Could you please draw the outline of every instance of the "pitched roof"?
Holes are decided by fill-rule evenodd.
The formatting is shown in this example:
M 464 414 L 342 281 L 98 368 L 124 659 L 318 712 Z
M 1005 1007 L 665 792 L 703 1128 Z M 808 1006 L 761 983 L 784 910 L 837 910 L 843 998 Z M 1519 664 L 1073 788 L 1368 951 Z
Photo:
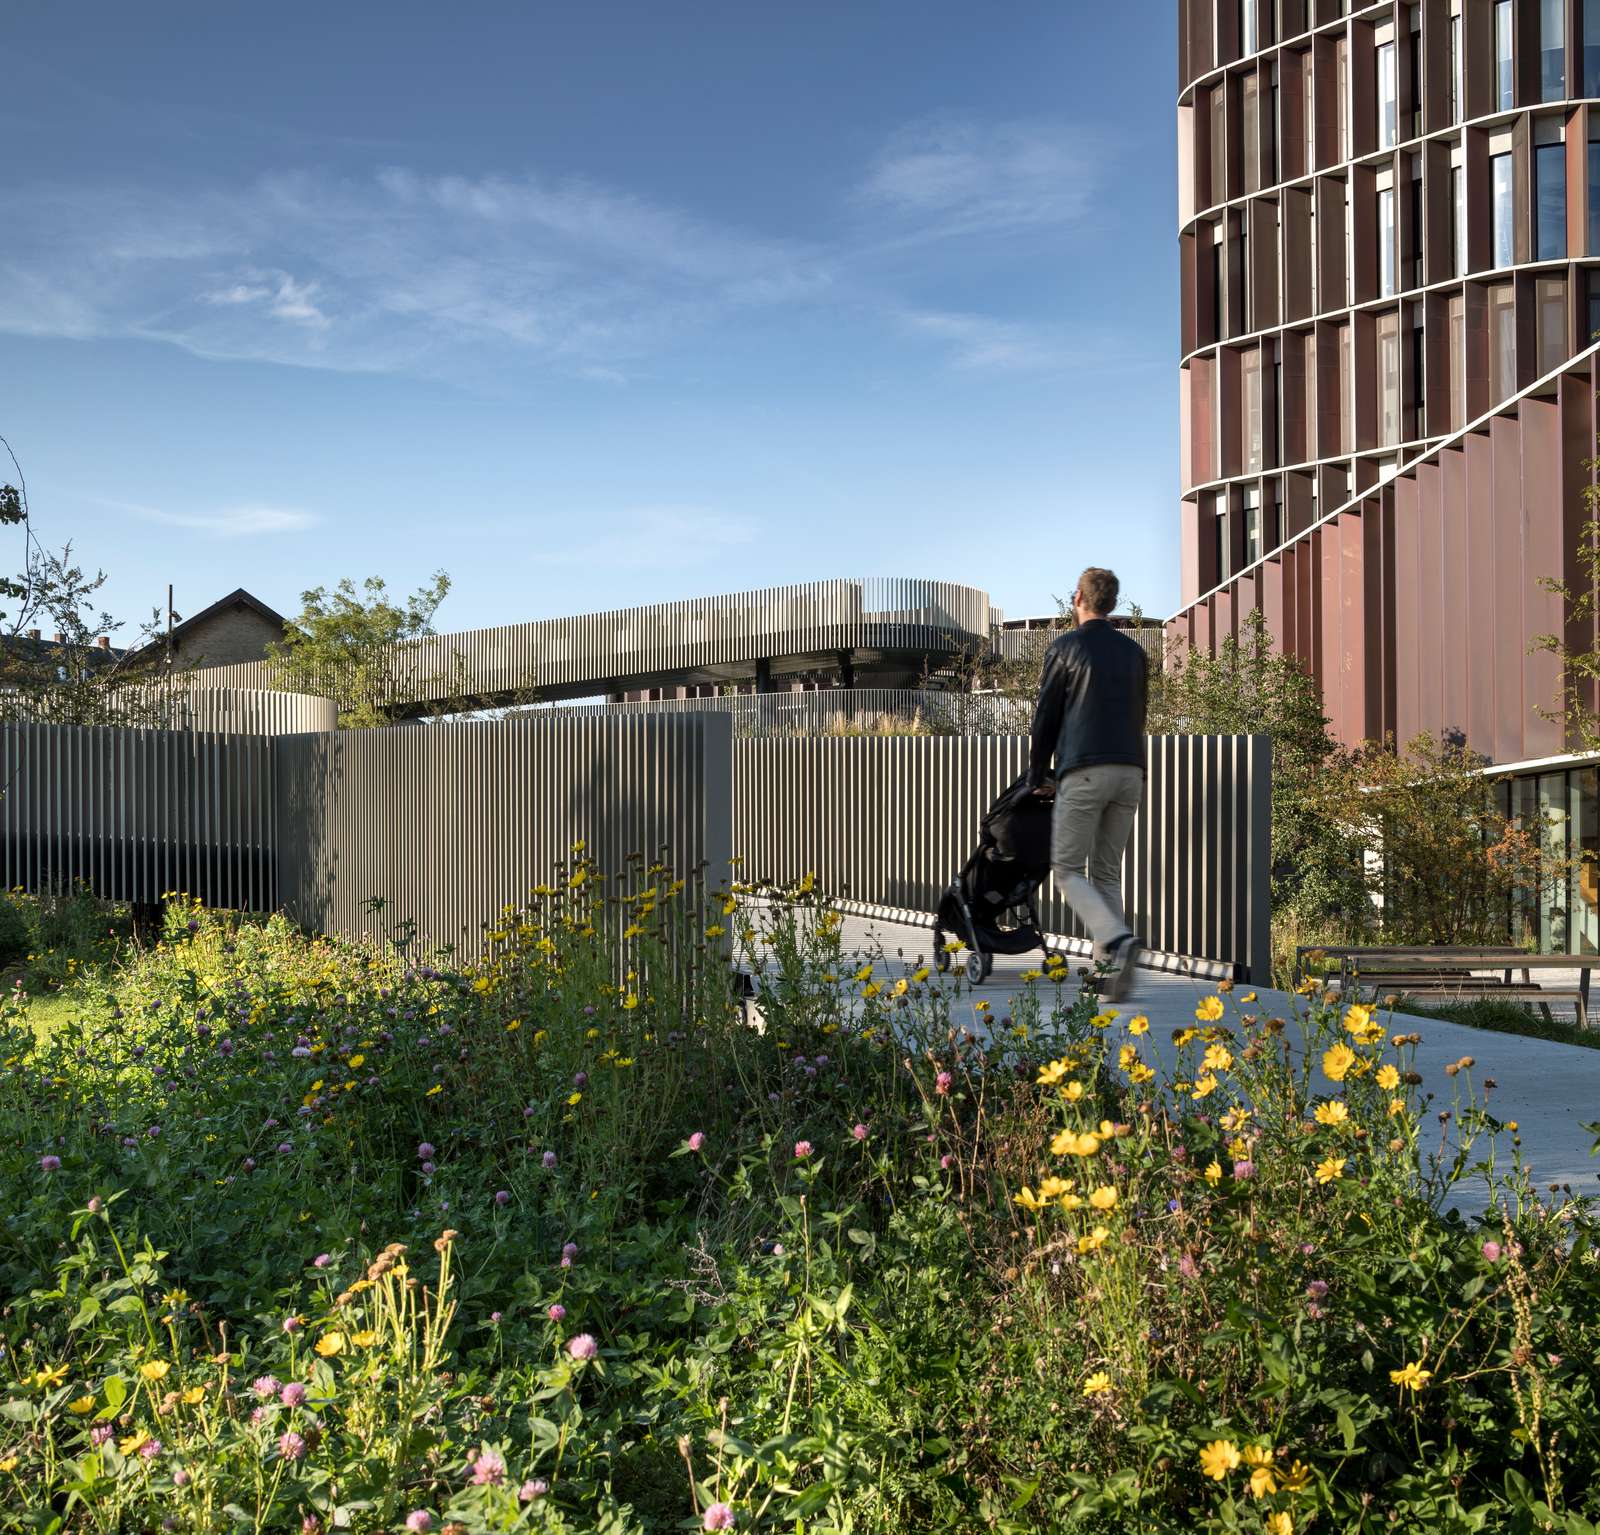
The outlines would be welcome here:
M 238 588 L 189 617 L 174 625 L 171 634 L 172 641 L 181 641 L 185 634 L 225 611 L 237 607 L 244 607 L 252 610 L 270 624 L 281 630 L 287 629 L 287 622 L 284 617 L 245 589 Z M 165 649 L 169 637 L 164 633 L 154 637 L 133 653 L 137 654 Z

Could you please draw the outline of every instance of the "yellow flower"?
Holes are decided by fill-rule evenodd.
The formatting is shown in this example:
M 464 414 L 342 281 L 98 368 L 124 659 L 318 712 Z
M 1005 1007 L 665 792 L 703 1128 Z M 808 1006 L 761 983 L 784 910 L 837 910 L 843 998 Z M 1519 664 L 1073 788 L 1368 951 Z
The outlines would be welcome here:
M 930 976 L 930 972 L 927 966 L 921 966 L 913 974 L 912 978 L 913 982 L 920 984 L 926 982 Z
M 1243 1463 L 1252 1467 L 1271 1466 L 1273 1459 L 1273 1452 L 1271 1446 L 1251 1445 L 1243 1446 L 1241 1452 Z
M 1211 1442 L 1203 1447 L 1199 1456 L 1202 1472 L 1208 1477 L 1219 1482 L 1240 1465 L 1240 1453 L 1232 1442 L 1224 1440 Z
M 1389 1371 L 1391 1383 L 1400 1387 L 1404 1390 L 1420 1391 L 1431 1377 L 1433 1372 L 1422 1368 L 1420 1362 L 1409 1362 L 1401 1369 Z
M 1130 1081 L 1136 1085 L 1141 1085 L 1154 1079 L 1155 1073 L 1154 1068 L 1142 1063 L 1137 1063 L 1127 1069 Z
M 359 1069 L 365 1063 L 365 1055 L 362 1053 L 358 1053 L 350 1057 L 348 1064 L 351 1070 Z M 514 1022 L 511 1027 L 517 1026 Z
M 1064 1060 L 1056 1060 L 1041 1068 L 1036 1079 L 1036 1085 L 1052 1086 L 1058 1083 L 1067 1074 L 1068 1068 Z
M 1373 1018 L 1373 1007 L 1369 1004 L 1353 1004 L 1345 1010 L 1345 1026 L 1352 1032 L 1362 1032 L 1368 1028 Z
M 126 1457 L 135 1453 L 152 1438 L 147 1431 L 141 1430 L 122 1439 L 118 1447 L 121 1453 Z
M 1213 1044 L 1208 1047 L 1202 1060 L 1202 1066 L 1209 1071 L 1225 1071 L 1232 1065 L 1233 1059 L 1226 1047 L 1220 1044 Z
M 1102 1371 L 1091 1374 L 1085 1381 L 1083 1387 L 1083 1396 L 1089 1397 L 1110 1392 L 1112 1388 L 1112 1383 L 1108 1374 Z
M 908 992 L 910 983 L 905 977 L 901 977 L 895 983 L 893 989 L 893 995 L 897 997 L 903 996 Z
M 182 1391 L 181 1398 L 184 1404 L 191 1406 L 197 1405 L 205 1399 L 206 1391 L 205 1386 L 195 1386 Z
M 12 1455 L 0 1460 L 0 1473 L 9 1474 L 14 1472 L 19 1462 L 17 1455 Z
M 1056 1176 L 1049 1176 L 1041 1184 L 1039 1190 L 1039 1197 L 1046 1199 L 1055 1199 L 1070 1192 L 1073 1187 L 1073 1182 Z
M 568 1106 L 575 1106 L 582 1100 L 582 1092 L 575 1091 L 567 1097 L 566 1102 Z
M 1252 1496 L 1259 1499 L 1274 1493 L 1277 1489 L 1273 1470 L 1268 1466 L 1259 1466 L 1250 1473 L 1249 1486 Z
M 861 994 L 864 999 L 871 999 L 879 995 L 882 989 L 878 983 L 874 982 L 870 982 L 862 988 Z
M 443 1089 L 441 1084 L 436 1084 L 427 1091 L 424 1096 L 429 1097 L 442 1093 Z
M 1085 1091 L 1082 1081 L 1073 1080 L 1065 1084 L 1060 1091 L 1060 1097 L 1069 1102 L 1078 1102 L 1083 1098 Z
M 317 1341 L 315 1348 L 316 1353 L 324 1358 L 331 1358 L 343 1352 L 346 1342 L 345 1335 L 339 1331 L 333 1331 L 326 1334 Z
M 1053 1154 L 1060 1156 L 1068 1154 L 1083 1157 L 1095 1155 L 1101 1147 L 1101 1138 L 1092 1133 L 1079 1134 L 1070 1130 L 1060 1132 L 1052 1139 L 1051 1147 Z
M 1340 1083 L 1357 1060 L 1353 1050 L 1341 1041 L 1325 1051 L 1322 1058 L 1322 1070 L 1329 1080 Z
M 1212 996 L 1204 999 L 1198 1004 L 1195 1010 L 1195 1017 L 1198 1021 L 1206 1023 L 1214 1022 L 1223 1018 L 1225 1009 L 1220 996 Z
M 1348 1158 L 1340 1157 L 1329 1157 L 1316 1166 L 1315 1175 L 1317 1182 L 1321 1184 L 1328 1184 L 1341 1178 Z
M 79 1416 L 86 1415 L 94 1410 L 96 1400 L 95 1395 L 91 1394 L 73 1400 L 67 1404 L 68 1411 Z
M 1207 1072 L 1195 1081 L 1192 1096 L 1196 1100 L 1204 1099 L 1218 1088 L 1218 1079 L 1212 1073 Z
M 1091 1233 L 1079 1238 L 1077 1244 L 1077 1251 L 1081 1256 L 1098 1250 L 1110 1236 L 1110 1230 L 1104 1226 L 1096 1226 Z
M 1204 1175 L 1208 1183 L 1214 1186 L 1218 1184 L 1222 1177 L 1222 1169 L 1218 1161 L 1212 1160 L 1207 1167 Z
M 1319 1104 L 1314 1113 L 1315 1121 L 1325 1126 L 1334 1127 L 1347 1123 L 1349 1119 L 1348 1107 L 1342 1098 Z
M 1294 1529 L 1293 1519 L 1290 1513 L 1286 1511 L 1270 1512 L 1266 1517 L 1266 1525 L 1267 1535 L 1293 1535 Z
M 1047 1208 L 1049 1203 L 1048 1199 L 1037 1197 L 1029 1186 L 1024 1186 L 1019 1194 L 1014 1197 L 1014 1201 L 1028 1210 L 1036 1212 Z
M 1297 1459 L 1290 1466 L 1287 1471 L 1279 1470 L 1277 1476 L 1281 1490 L 1292 1493 L 1303 1491 L 1311 1484 L 1312 1476 L 1310 1469 Z
M 708 939 L 715 939 L 719 938 L 725 934 L 726 928 L 721 923 L 712 923 L 705 929 L 705 934 Z
M 1395 1098 L 1390 1100 L 1388 1107 L 1388 1113 L 1390 1117 L 1395 1117 L 1404 1113 L 1406 1105 L 1404 1100 L 1400 1098 Z
M 639 999 L 637 995 L 630 993 L 624 999 L 623 1004 L 624 1010 L 635 1010 L 639 1005 Z
M 1118 1067 L 1125 1072 L 1138 1060 L 1137 1048 L 1131 1044 L 1125 1043 L 1120 1047 L 1118 1054 Z
M 1094 1015 L 1090 1020 L 1091 1026 L 1103 1029 L 1109 1026 L 1116 1016 L 1115 1012 L 1104 1012 Z
M 870 962 L 860 968 L 856 973 L 854 979 L 858 982 L 866 982 L 872 979 L 873 971 L 873 966 Z
M 1103 1185 L 1096 1188 L 1089 1196 L 1089 1202 L 1096 1209 L 1102 1211 L 1110 1211 L 1117 1205 L 1119 1197 L 1117 1189 L 1110 1185 Z
M 44 1389 L 51 1389 L 60 1384 L 65 1378 L 68 1372 L 68 1368 L 65 1364 L 46 1368 L 35 1373 L 32 1379 L 32 1384 L 36 1387 Z
M 1400 1078 L 1398 1071 L 1393 1065 L 1387 1064 L 1379 1069 L 1375 1077 L 1375 1082 L 1380 1089 L 1387 1092 L 1392 1092 L 1399 1086 Z
M 165 1378 L 170 1370 L 170 1363 L 162 1360 L 153 1360 L 140 1365 L 140 1374 L 146 1381 L 157 1382 Z
M 1147 1033 L 1150 1027 L 1148 1018 L 1144 1015 L 1137 1015 L 1129 1020 L 1127 1027 L 1129 1033 L 1137 1036 Z
M 363 1330 L 352 1335 L 350 1341 L 354 1346 L 362 1348 L 371 1348 L 378 1340 L 377 1332 L 370 1330 Z

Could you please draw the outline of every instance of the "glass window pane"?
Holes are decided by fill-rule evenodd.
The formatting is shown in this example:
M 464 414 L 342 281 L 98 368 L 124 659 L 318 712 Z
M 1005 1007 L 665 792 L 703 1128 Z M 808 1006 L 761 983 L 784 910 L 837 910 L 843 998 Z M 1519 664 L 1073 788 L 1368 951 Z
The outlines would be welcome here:
M 1541 100 L 1549 102 L 1565 98 L 1565 0 L 1541 0 Z
M 1242 132 L 1244 167 L 1244 189 L 1248 192 L 1258 191 L 1261 185 L 1260 172 L 1260 134 L 1259 89 L 1257 76 L 1253 73 L 1245 76 L 1242 83 Z
M 1466 230 L 1464 188 L 1464 167 L 1456 166 L 1451 169 L 1452 187 L 1452 242 L 1454 258 L 1454 275 L 1463 276 L 1466 272 Z
M 1244 400 L 1244 439 L 1242 445 L 1245 472 L 1258 472 L 1263 466 L 1263 426 L 1261 356 L 1258 349 L 1251 349 L 1244 354 L 1242 361 L 1242 389 Z
M 1591 768 L 1568 773 L 1571 888 L 1568 905 L 1571 913 L 1571 952 L 1600 953 L 1600 773 Z
M 1338 147 L 1338 159 L 1342 162 L 1350 158 L 1348 42 L 1344 36 L 1340 36 L 1335 42 L 1336 112 Z
M 1463 81 L 1462 17 L 1458 14 L 1451 17 L 1450 46 L 1450 123 L 1460 123 L 1464 96 Z M 1600 8 L 1600 0 L 1588 1 Z
M 1566 177 L 1565 146 L 1559 143 L 1540 145 L 1535 147 L 1537 243 L 1536 260 L 1563 259 L 1567 253 L 1566 228 Z
M 1537 340 L 1537 373 L 1541 376 L 1549 373 L 1566 360 L 1566 284 L 1563 278 L 1539 278 L 1536 283 L 1536 298 L 1538 325 Z
M 1226 153 L 1225 88 L 1220 82 L 1211 92 L 1211 141 L 1210 202 L 1215 205 L 1225 200 L 1227 194 L 1225 177 Z
M 1590 255 L 1600 255 L 1600 142 L 1591 140 L 1587 147 L 1588 209 L 1589 215 L 1588 247 Z
M 1458 294 L 1448 300 L 1448 336 L 1451 412 L 1450 429 L 1457 432 L 1467 425 L 1466 413 L 1464 325 L 1464 298 Z
M 1376 50 L 1377 69 L 1378 144 L 1380 149 L 1393 148 L 1397 141 L 1398 124 L 1396 62 L 1396 47 L 1392 42 L 1380 45 Z
M 1263 531 L 1259 488 L 1252 486 L 1243 491 L 1243 511 L 1245 546 L 1244 559 L 1246 564 L 1255 562 L 1262 554 Z
M 1600 0 L 1584 0 L 1582 45 L 1583 59 L 1584 97 L 1600 97 Z
M 1514 104 L 1514 83 L 1512 37 L 1512 0 L 1496 0 L 1494 20 L 1495 40 L 1495 89 L 1496 111 L 1510 110 Z
M 1513 168 L 1512 155 L 1507 153 L 1491 156 L 1491 231 L 1492 265 L 1500 267 L 1513 265 Z
M 1380 296 L 1390 296 L 1394 293 L 1396 280 L 1395 245 L 1395 203 L 1393 190 L 1388 187 L 1378 190 L 1377 200 L 1378 272 Z
M 1514 298 L 1512 286 L 1506 284 L 1491 289 L 1490 305 L 1491 392 L 1493 404 L 1497 404 L 1516 393 L 1516 372 Z
M 1241 31 L 1242 51 L 1246 54 L 1254 53 L 1258 48 L 1257 0 L 1241 0 Z
M 1379 379 L 1379 446 L 1393 446 L 1400 442 L 1400 358 L 1399 319 L 1394 313 L 1378 317 L 1377 326 L 1377 347 Z

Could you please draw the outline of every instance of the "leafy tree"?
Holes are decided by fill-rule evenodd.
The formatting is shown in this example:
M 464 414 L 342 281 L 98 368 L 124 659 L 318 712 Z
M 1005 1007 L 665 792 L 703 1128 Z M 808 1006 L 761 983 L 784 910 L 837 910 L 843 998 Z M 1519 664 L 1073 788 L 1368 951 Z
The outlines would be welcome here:
M 1338 749 L 1329 732 L 1317 685 L 1293 657 L 1276 650 L 1261 611 L 1253 609 L 1243 620 L 1239 634 L 1225 636 L 1215 655 L 1174 648 L 1163 674 L 1153 682 L 1149 723 L 1151 733 L 1266 734 L 1272 739 L 1273 910 L 1311 924 L 1345 924 L 1364 920 L 1365 896 L 1359 877 L 1360 850 L 1348 832 L 1326 817 L 1319 779 Z
M 1500 807 L 1499 779 L 1482 771 L 1488 761 L 1460 743 L 1422 735 L 1398 752 L 1373 742 L 1356 751 L 1330 753 L 1317 773 L 1316 808 L 1363 853 L 1356 866 L 1366 893 L 1369 935 L 1391 944 L 1481 944 L 1507 941 L 1515 905 L 1564 886 L 1569 870 L 1545 824 L 1526 825 Z
M 1540 586 L 1561 598 L 1566 612 L 1566 634 L 1581 633 L 1589 643 L 1573 645 L 1564 635 L 1545 634 L 1535 637 L 1533 649 L 1557 656 L 1564 668 L 1560 707 L 1539 709 L 1542 716 L 1563 723 L 1569 750 L 1600 753 L 1600 714 L 1594 705 L 1600 697 L 1600 648 L 1593 643 L 1600 620 L 1600 484 L 1585 485 L 1583 495 L 1588 517 L 1581 530 L 1575 557 L 1581 574 L 1576 586 L 1553 577 L 1541 578 Z M 1600 467 L 1600 459 L 1589 459 L 1584 467 L 1591 474 Z
M 170 723 L 186 678 L 180 674 L 154 686 L 134 680 L 127 657 L 99 647 L 98 637 L 114 635 L 125 626 L 95 604 L 107 578 L 103 570 L 91 574 L 75 562 L 70 542 L 58 552 L 45 549 L 34 534 L 24 489 L 0 483 L 0 528 L 19 528 L 23 542 L 22 567 L 16 574 L 0 576 L 0 719 L 54 723 L 159 725 Z M 141 637 L 153 632 L 154 620 L 140 630 Z M 31 638 L 32 630 L 51 637 Z
M 342 728 L 385 727 L 408 716 L 419 694 L 460 696 L 460 659 L 424 642 L 436 635 L 432 623 L 451 585 L 449 576 L 442 571 L 402 603 L 392 600 L 382 579 L 368 578 L 359 590 L 348 577 L 331 589 L 320 587 L 302 593 L 302 613 L 289 623 L 283 641 L 268 648 L 276 684 L 284 689 L 334 698 Z

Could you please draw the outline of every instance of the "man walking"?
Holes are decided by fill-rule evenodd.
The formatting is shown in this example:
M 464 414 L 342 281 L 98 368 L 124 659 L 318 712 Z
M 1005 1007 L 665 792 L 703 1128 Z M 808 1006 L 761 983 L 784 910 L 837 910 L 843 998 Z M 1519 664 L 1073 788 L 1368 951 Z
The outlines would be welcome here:
M 1029 780 L 1038 795 L 1053 799 L 1052 861 L 1065 898 L 1093 936 L 1095 962 L 1106 965 L 1100 993 L 1111 1001 L 1126 995 L 1141 944 L 1128 925 L 1121 901 L 1121 864 L 1144 787 L 1148 661 L 1143 647 L 1107 622 L 1119 596 L 1118 578 L 1109 570 L 1091 567 L 1082 573 L 1072 599 L 1077 626 L 1055 640 L 1046 652 L 1039 699 L 1033 722 Z

